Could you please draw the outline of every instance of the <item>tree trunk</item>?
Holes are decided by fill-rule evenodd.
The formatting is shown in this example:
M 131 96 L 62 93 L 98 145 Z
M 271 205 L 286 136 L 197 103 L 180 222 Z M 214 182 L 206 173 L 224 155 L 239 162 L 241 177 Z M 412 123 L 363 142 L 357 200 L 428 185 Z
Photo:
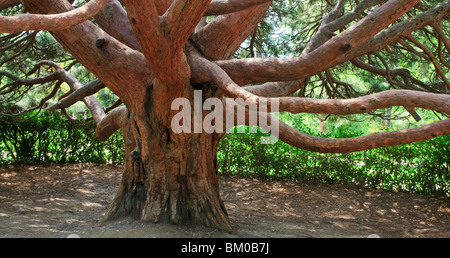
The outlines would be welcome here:
M 217 175 L 217 161 L 216 156 L 217 148 L 220 137 L 216 134 L 201 133 L 197 134 L 176 134 L 158 121 L 154 108 L 151 103 L 147 103 L 145 109 L 146 113 L 130 113 L 127 125 L 122 129 L 125 141 L 126 153 L 124 174 L 118 192 L 106 214 L 105 221 L 125 216 L 131 216 L 145 222 L 157 222 L 188 223 L 203 225 L 222 229 L 231 232 L 231 228 L 225 208 L 219 194 L 219 187 Z

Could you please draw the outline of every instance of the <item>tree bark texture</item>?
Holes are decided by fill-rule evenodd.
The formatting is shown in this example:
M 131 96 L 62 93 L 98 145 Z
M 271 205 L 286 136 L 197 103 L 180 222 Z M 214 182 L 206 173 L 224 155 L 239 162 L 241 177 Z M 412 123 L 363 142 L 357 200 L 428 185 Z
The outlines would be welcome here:
M 150 101 L 145 108 L 148 112 L 144 114 L 129 113 L 125 125 L 122 129 L 126 147 L 125 169 L 120 187 L 116 196 L 106 215 L 106 220 L 130 215 L 135 218 L 147 222 L 193 223 L 232 231 L 225 208 L 219 194 L 219 187 L 217 175 L 217 166 L 216 153 L 220 137 L 216 134 L 175 134 L 160 123 L 153 106 Z

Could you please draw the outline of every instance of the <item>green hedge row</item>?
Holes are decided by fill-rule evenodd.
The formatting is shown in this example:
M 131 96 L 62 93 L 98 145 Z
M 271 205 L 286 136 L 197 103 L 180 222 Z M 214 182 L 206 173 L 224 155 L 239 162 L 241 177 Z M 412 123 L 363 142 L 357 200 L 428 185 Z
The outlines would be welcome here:
M 307 183 L 355 184 L 396 191 L 403 191 L 426 194 L 450 195 L 450 136 L 443 136 L 425 142 L 344 154 L 329 154 L 315 153 L 295 148 L 280 141 L 271 145 L 260 145 L 261 132 L 257 134 L 227 134 L 221 141 L 218 154 L 219 170 L 225 175 L 251 176 L 266 179 L 297 181 Z M 351 136 L 355 136 L 355 132 L 350 132 Z M 347 135 L 338 135 L 344 137 Z
M 219 172 L 225 175 L 251 176 L 265 179 L 298 181 L 308 183 L 358 184 L 376 188 L 427 194 L 450 195 L 450 136 L 439 137 L 426 142 L 378 149 L 348 154 L 321 154 L 294 148 L 280 141 L 271 145 L 260 145 L 260 139 L 264 134 L 260 132 L 256 134 L 227 134 L 220 142 L 218 154 Z M 99 142 L 94 135 L 95 128 L 93 123 L 74 123 L 64 120 L 55 114 L 46 113 L 18 119 L 6 118 L 0 119 L 0 164 L 19 163 L 122 163 L 124 156 L 123 140 L 120 133 L 116 133 L 106 142 Z M 327 137 L 354 137 L 364 133 L 337 129 L 334 134 Z M 298 128 L 310 134 L 315 134 L 306 128 Z
M 0 121 L 0 164 L 13 163 L 119 163 L 123 162 L 124 154 L 123 140 L 120 133 L 116 133 L 106 142 L 99 142 L 95 137 L 95 126 L 93 123 L 73 122 L 68 121 L 55 114 L 49 113 L 44 113 L 35 116 L 31 115 L 19 118 L 7 118 L 3 117 Z

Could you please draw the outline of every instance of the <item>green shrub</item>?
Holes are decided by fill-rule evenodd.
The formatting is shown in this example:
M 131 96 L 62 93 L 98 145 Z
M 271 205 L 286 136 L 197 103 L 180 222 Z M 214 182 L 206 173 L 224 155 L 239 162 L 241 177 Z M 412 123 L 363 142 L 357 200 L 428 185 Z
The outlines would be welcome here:
M 358 184 L 375 188 L 424 194 L 450 195 L 450 173 L 449 169 L 450 159 L 450 135 L 442 136 L 425 142 L 377 149 L 347 154 L 331 154 L 315 153 L 295 148 L 280 141 L 272 145 L 260 145 L 260 137 L 264 134 L 227 134 L 220 142 L 218 154 L 219 173 L 226 175 L 234 175 L 246 177 L 250 176 L 264 179 L 287 180 L 309 183 Z M 321 135 L 328 137 L 352 137 L 362 135 L 362 132 L 350 132 L 343 130 L 338 130 L 332 135 Z
M 115 134 L 106 142 L 99 142 L 95 137 L 95 125 L 91 122 L 71 122 L 63 119 L 56 114 L 48 113 L 37 114 L 31 114 L 20 118 L 10 117 L 3 117 L 0 121 L 0 164 L 13 163 L 122 163 L 124 155 L 123 154 L 124 148 L 122 136 L 119 132 Z

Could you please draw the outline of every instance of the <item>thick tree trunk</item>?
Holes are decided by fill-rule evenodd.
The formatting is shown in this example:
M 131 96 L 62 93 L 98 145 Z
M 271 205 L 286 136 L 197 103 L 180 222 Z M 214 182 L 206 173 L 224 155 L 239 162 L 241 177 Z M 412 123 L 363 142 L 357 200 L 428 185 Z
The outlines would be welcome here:
M 216 155 L 219 138 L 217 134 L 176 134 L 158 122 L 153 105 L 149 104 L 145 108 L 147 113 L 143 114 L 130 113 L 127 125 L 122 130 L 124 135 L 126 150 L 125 171 L 118 192 L 106 214 L 105 220 L 114 219 L 125 216 L 131 216 L 142 221 L 151 222 L 191 223 L 219 228 L 228 231 L 232 231 L 223 202 L 220 197 L 217 173 L 217 164 Z

